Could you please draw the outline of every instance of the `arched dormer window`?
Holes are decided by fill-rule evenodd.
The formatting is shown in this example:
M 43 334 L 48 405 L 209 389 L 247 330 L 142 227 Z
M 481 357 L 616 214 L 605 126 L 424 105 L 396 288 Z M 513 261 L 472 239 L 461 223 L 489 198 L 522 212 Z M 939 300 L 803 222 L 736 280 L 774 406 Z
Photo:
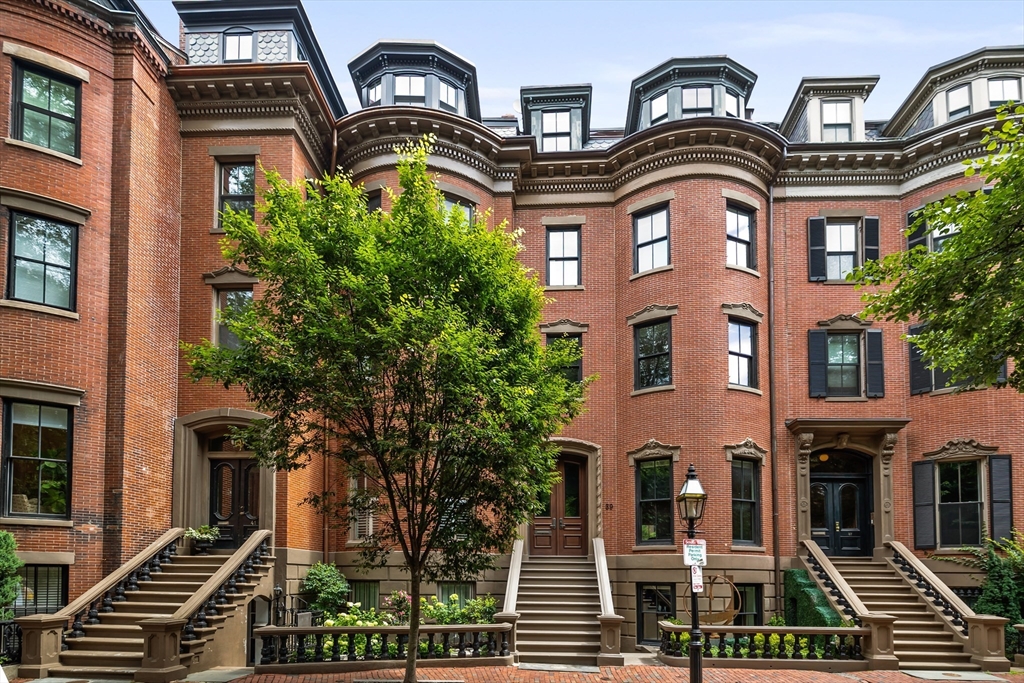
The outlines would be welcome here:
M 233 62 L 254 62 L 254 36 L 251 30 L 244 28 L 232 28 L 223 33 L 223 42 L 222 61 L 226 63 Z

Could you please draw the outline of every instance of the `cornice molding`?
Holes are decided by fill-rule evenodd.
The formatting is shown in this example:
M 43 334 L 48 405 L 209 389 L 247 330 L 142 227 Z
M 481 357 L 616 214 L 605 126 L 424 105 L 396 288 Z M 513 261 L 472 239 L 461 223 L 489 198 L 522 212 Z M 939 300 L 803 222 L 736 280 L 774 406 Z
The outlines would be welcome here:
M 923 453 L 924 458 L 931 460 L 939 460 L 953 458 L 969 458 L 973 457 L 980 458 L 998 452 L 998 447 L 984 445 L 974 439 L 957 438 L 949 441 L 940 448 L 934 451 Z
M 857 330 L 873 326 L 871 321 L 863 320 L 855 315 L 845 314 L 839 314 L 830 319 L 818 321 L 817 325 L 824 328 L 828 328 L 838 330 L 846 329 Z
M 744 319 L 752 322 L 759 323 L 763 320 L 764 314 L 757 310 L 754 306 L 749 303 L 744 302 L 742 303 L 723 303 L 721 306 L 723 313 L 729 316 Z
M 731 461 L 735 458 L 754 460 L 763 465 L 768 451 L 757 444 L 752 438 L 748 437 L 743 441 L 737 444 L 729 445 L 724 446 L 727 461 Z
M 542 333 L 547 334 L 579 334 L 586 333 L 589 328 L 589 324 L 578 322 L 568 318 L 564 318 L 557 321 L 549 323 L 543 323 L 539 326 Z
M 651 304 L 627 317 L 626 321 L 628 325 L 635 325 L 654 320 L 677 315 L 679 306 L 673 305 Z
M 258 283 L 258 279 L 252 275 L 249 271 L 232 265 L 228 265 L 214 271 L 203 274 L 205 284 L 216 287 L 225 285 L 254 284 Z
M 671 457 L 673 462 L 679 461 L 679 453 L 682 446 L 674 445 L 664 444 L 652 438 L 640 447 L 627 452 L 627 456 L 630 467 L 634 467 L 637 461 Z

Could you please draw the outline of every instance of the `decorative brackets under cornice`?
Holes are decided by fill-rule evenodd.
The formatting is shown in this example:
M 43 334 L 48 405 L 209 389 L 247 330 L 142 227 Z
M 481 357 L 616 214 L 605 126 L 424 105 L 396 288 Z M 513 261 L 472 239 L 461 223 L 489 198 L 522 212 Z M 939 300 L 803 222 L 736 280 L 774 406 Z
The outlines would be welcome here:
M 726 303 L 721 306 L 723 313 L 729 316 L 742 319 L 759 324 L 763 318 L 763 314 L 750 304 L 745 303 Z
M 234 285 L 251 285 L 257 283 L 258 279 L 252 276 L 248 271 L 234 266 L 228 265 L 217 270 L 203 275 L 205 283 L 216 287 L 220 287 Z
M 931 452 L 927 452 L 923 454 L 926 459 L 937 460 L 953 458 L 967 458 L 974 457 L 981 458 L 998 452 L 998 447 L 982 445 L 976 439 L 966 439 L 961 438 L 948 441 L 943 447 Z
M 673 305 L 651 304 L 627 317 L 627 325 L 638 325 L 650 321 L 677 315 L 679 306 Z
M 541 324 L 540 329 L 543 334 L 579 334 L 586 333 L 589 328 L 589 324 L 577 322 L 567 318 L 564 318 L 554 322 Z
M 630 467 L 635 467 L 636 461 L 648 460 L 652 459 L 670 457 L 674 463 L 679 460 L 679 452 L 682 446 L 663 444 L 652 438 L 642 446 L 636 449 L 627 452 L 627 455 Z
M 854 315 L 840 314 L 830 319 L 817 322 L 818 326 L 836 330 L 857 330 L 872 326 L 872 322 L 861 319 Z
M 765 456 L 769 452 L 765 449 L 760 447 L 752 438 L 748 437 L 742 442 L 737 444 L 724 446 L 727 461 L 731 461 L 736 458 L 755 460 L 764 465 Z

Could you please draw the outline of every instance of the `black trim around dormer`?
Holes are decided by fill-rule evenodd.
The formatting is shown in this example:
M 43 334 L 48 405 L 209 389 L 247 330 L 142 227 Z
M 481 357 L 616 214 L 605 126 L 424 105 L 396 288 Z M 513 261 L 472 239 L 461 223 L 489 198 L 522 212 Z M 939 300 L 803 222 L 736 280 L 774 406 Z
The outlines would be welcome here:
M 576 85 L 542 86 L 525 86 L 520 89 L 520 102 L 523 115 L 523 135 L 534 135 L 531 118 L 528 113 L 534 111 L 548 111 L 570 109 L 582 109 L 582 141 L 581 146 L 586 144 L 589 139 L 591 115 L 591 104 L 593 92 L 592 84 L 580 84 Z

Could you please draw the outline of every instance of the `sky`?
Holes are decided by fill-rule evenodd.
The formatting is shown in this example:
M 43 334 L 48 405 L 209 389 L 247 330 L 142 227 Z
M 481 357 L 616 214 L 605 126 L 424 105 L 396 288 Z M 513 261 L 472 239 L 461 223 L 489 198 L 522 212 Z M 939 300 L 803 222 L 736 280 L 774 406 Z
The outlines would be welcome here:
M 881 76 L 864 109 L 867 120 L 888 120 L 929 67 L 986 46 L 1024 44 L 1024 0 L 927 1 L 793 2 L 706 1 L 674 2 L 559 1 L 482 2 L 416 2 L 304 0 L 306 10 L 349 112 L 360 108 L 346 64 L 370 45 L 381 39 L 432 39 L 477 65 L 482 116 L 513 115 L 522 85 L 593 84 L 591 128 L 623 127 L 631 80 L 672 57 L 727 55 L 759 75 L 748 104 L 757 121 L 781 121 L 802 77 Z M 178 19 L 170 0 L 140 0 L 143 10 L 164 36 L 177 43 Z

